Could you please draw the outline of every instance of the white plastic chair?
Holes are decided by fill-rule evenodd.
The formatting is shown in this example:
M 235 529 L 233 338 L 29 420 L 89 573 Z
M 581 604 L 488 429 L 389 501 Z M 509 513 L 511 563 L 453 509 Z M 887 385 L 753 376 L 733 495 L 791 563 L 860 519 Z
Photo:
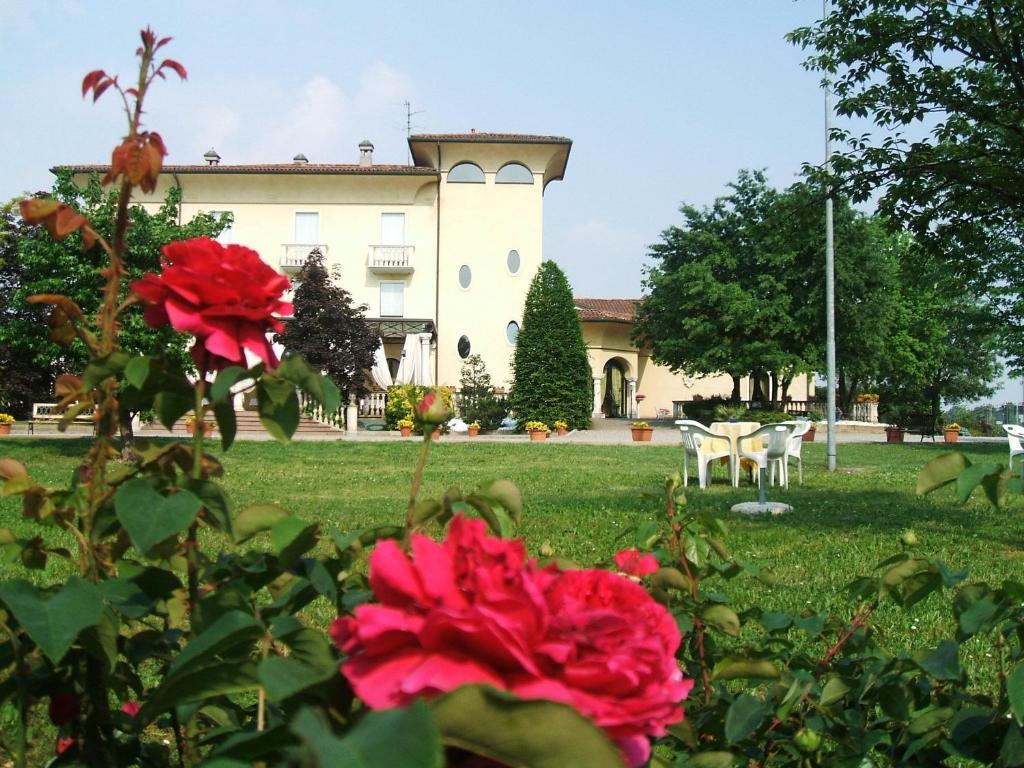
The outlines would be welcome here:
M 698 472 L 698 483 L 702 489 L 710 486 L 710 464 L 714 461 L 727 456 L 730 462 L 730 479 L 733 475 L 733 457 L 731 447 L 723 451 L 702 451 L 701 446 L 708 440 L 722 440 L 728 445 L 728 438 L 716 435 L 699 422 L 687 420 L 680 420 L 675 422 L 679 426 L 684 450 L 683 459 L 683 484 L 685 488 L 688 483 L 688 463 L 691 456 L 696 459 Z
M 789 439 L 786 458 L 787 470 L 787 483 L 786 487 L 788 488 L 788 466 L 789 462 L 795 459 L 798 466 L 798 479 L 801 486 L 802 484 L 802 460 L 801 453 L 803 437 L 812 428 L 812 421 L 800 420 L 782 422 L 783 424 L 792 425 L 794 429 Z M 775 465 L 773 464 L 770 469 L 770 482 L 774 484 L 774 473 Z
M 788 474 L 787 461 L 789 442 L 795 426 L 791 423 L 777 423 L 763 426 L 751 434 L 742 436 L 737 441 L 737 449 L 738 459 L 746 458 L 756 463 L 758 470 L 758 483 L 760 487 L 760 470 L 778 465 L 780 472 L 780 479 L 783 485 L 788 489 Z M 760 450 L 747 450 L 743 448 L 744 443 L 749 443 L 759 439 L 763 440 L 764 447 Z
M 1013 460 L 1015 456 L 1020 456 L 1024 457 L 1024 427 L 1016 425 L 1004 424 L 1003 427 L 1007 434 L 1010 454 L 1009 463 L 1009 467 L 1011 474 L 1013 467 Z M 1024 458 L 1022 458 L 1021 470 L 1024 475 Z

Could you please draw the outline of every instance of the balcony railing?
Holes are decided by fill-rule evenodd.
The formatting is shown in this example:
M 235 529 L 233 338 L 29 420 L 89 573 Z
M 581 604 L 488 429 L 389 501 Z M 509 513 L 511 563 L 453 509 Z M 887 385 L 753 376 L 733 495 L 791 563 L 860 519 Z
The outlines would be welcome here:
M 413 262 L 414 246 L 404 245 L 370 245 L 368 256 L 368 267 L 371 271 L 379 273 L 412 273 L 414 269 Z
M 329 246 L 325 244 L 283 244 L 283 250 L 280 261 L 280 265 L 281 269 L 287 272 L 295 272 L 302 268 L 313 251 L 318 250 L 326 259 Z

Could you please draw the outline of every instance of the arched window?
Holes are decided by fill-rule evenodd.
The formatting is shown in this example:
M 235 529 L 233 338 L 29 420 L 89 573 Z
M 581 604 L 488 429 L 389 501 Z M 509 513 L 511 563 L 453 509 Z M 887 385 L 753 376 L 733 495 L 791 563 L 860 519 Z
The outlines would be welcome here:
M 505 164 L 496 174 L 495 182 L 501 184 L 534 184 L 534 178 L 532 172 L 525 166 L 516 162 Z
M 450 183 L 485 183 L 485 178 L 484 173 L 480 167 L 473 163 L 467 162 L 463 162 L 452 167 L 448 173 L 447 180 Z

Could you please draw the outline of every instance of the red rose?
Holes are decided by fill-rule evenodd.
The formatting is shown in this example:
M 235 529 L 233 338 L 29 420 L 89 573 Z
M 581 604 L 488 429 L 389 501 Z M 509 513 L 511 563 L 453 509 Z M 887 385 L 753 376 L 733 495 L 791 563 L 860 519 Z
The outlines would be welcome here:
M 49 717 L 54 725 L 60 726 L 72 721 L 78 717 L 80 710 L 80 700 L 78 696 L 70 692 L 60 692 L 51 696 L 49 703 Z
M 485 683 L 527 699 L 547 699 L 569 704 L 603 728 L 619 746 L 629 766 L 641 766 L 649 757 L 648 735 L 663 736 L 666 726 L 684 717 L 680 703 L 693 685 L 683 678 L 673 656 L 681 640 L 673 618 L 638 585 L 610 571 L 560 571 L 553 567 L 539 570 L 534 562 L 527 562 L 522 542 L 490 538 L 483 522 L 455 516 L 443 544 L 414 534 L 411 557 L 392 541 L 382 542 L 370 557 L 370 582 L 379 604 L 357 606 L 354 617 L 340 617 L 331 628 L 332 638 L 349 657 L 341 668 L 358 695 L 371 708 L 401 707 L 419 696 L 430 697 L 471 683 Z
M 136 700 L 130 700 L 123 703 L 120 708 L 120 711 L 133 718 L 137 716 L 142 706 Z
M 132 290 L 149 304 L 145 311 L 146 322 L 153 327 L 169 324 L 177 330 L 197 337 L 191 353 L 201 369 L 218 370 L 234 364 L 246 365 L 245 350 L 252 352 L 271 367 L 276 367 L 278 360 L 267 337 L 268 330 L 282 331 L 282 323 L 274 316 L 292 314 L 292 305 L 280 299 L 290 284 L 287 277 L 276 272 L 252 250 L 238 245 L 223 246 L 210 238 L 196 238 L 191 240 L 171 243 L 163 248 L 163 269 L 160 275 L 150 273 L 132 284 Z
M 59 756 L 62 755 L 76 743 L 73 737 L 58 737 L 55 744 L 55 754 Z
M 637 549 L 627 549 L 617 553 L 614 558 L 615 565 L 621 571 L 631 576 L 641 578 L 646 575 L 656 572 L 659 567 L 657 560 L 650 554 L 641 555 Z

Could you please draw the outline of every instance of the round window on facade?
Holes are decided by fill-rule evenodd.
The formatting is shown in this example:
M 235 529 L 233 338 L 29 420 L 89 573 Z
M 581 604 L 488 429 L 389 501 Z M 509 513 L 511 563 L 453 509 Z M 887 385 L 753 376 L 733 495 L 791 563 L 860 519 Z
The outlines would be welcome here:
M 465 359 L 469 357 L 471 353 L 471 344 L 468 336 L 464 335 L 459 338 L 457 348 L 460 358 Z
M 506 330 L 506 335 L 509 343 L 515 345 L 519 334 L 520 328 L 519 323 L 512 321 L 508 323 Z
M 510 250 L 507 257 L 507 267 L 510 273 L 515 274 L 519 271 L 521 263 L 520 255 L 517 250 Z
M 468 289 L 472 280 L 472 275 L 471 268 L 467 265 L 462 265 L 459 270 L 458 277 L 460 286 L 464 289 Z

